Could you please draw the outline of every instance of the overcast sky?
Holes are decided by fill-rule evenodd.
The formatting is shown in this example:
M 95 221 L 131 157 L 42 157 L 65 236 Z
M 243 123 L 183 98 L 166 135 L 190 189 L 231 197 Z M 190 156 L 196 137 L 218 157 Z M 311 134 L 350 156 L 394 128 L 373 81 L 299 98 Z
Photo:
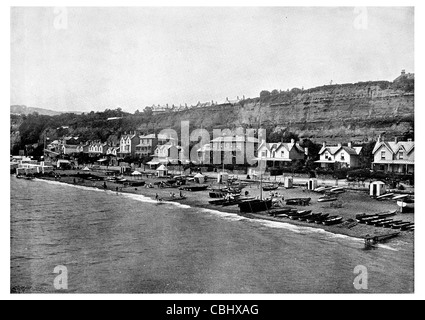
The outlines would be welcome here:
M 393 80 L 403 69 L 414 73 L 414 10 L 410 8 L 368 8 L 366 12 L 353 8 L 289 8 L 281 7 L 265 8 L 245 7 L 229 8 L 158 8 L 67 8 L 66 12 L 52 8 L 11 8 L 11 103 L 62 111 L 86 111 L 120 107 L 131 112 L 155 104 L 194 104 L 212 100 L 220 102 L 237 96 L 256 97 L 261 90 L 308 88 L 331 83 L 342 83 L 375 80 Z

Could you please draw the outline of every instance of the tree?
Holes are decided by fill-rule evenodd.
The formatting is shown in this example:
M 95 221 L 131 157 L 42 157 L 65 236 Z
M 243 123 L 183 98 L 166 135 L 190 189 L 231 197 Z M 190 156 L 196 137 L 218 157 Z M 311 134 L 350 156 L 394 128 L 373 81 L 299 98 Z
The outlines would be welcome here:
M 272 94 L 268 91 L 266 90 L 264 90 L 260 92 L 260 98 L 263 98 L 268 97 Z

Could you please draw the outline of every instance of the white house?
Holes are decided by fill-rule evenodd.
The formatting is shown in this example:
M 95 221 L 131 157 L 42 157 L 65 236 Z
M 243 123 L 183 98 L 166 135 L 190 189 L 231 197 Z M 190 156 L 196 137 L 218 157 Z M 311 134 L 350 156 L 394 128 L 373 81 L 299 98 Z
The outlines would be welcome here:
M 136 146 L 140 144 L 140 138 L 138 135 L 134 134 L 125 134 L 121 136 L 120 141 L 120 148 L 119 155 L 122 157 L 130 156 L 134 156 L 136 151 Z
M 315 162 L 320 163 L 322 168 L 355 168 L 359 166 L 359 156 L 363 147 L 353 147 L 351 142 L 346 146 L 339 144 L 336 146 L 328 146 L 325 141 L 319 153 L 321 159 Z
M 154 158 L 151 162 L 158 162 L 162 164 L 170 162 L 173 163 L 177 163 L 179 159 L 179 154 L 181 150 L 181 147 L 169 144 L 165 144 L 167 145 L 158 145 L 155 149 L 154 154 Z
M 372 152 L 373 154 L 373 158 L 372 169 L 379 171 L 399 173 L 414 173 L 414 142 L 410 139 L 407 141 L 398 141 L 397 137 L 394 141 L 384 141 L 379 137 Z
M 99 141 L 95 142 L 92 142 L 89 146 L 89 154 L 96 155 L 105 155 L 108 147 L 107 143 L 102 143 Z
M 258 155 L 256 160 L 266 161 L 268 167 L 282 167 L 288 165 L 292 162 L 298 160 L 304 160 L 307 150 L 299 145 L 299 143 L 296 143 L 292 138 L 290 143 L 285 143 L 281 142 L 277 143 L 267 143 L 264 141 L 260 145 L 258 149 Z

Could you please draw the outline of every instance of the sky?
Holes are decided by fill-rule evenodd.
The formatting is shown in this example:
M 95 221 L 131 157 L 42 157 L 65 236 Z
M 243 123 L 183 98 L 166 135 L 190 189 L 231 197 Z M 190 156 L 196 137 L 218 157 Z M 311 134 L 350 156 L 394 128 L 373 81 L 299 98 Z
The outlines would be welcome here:
M 393 81 L 403 68 L 408 72 L 414 72 L 414 9 L 410 7 L 371 7 L 367 8 L 339 7 L 187 7 L 82 8 L 16 7 L 11 9 L 11 103 L 60 111 L 98 111 L 120 107 L 125 111 L 132 112 L 154 105 L 191 105 L 199 102 L 216 101 L 221 102 L 238 97 L 258 97 L 261 90 L 308 88 L 334 83 L 353 83 L 361 81 L 384 80 Z

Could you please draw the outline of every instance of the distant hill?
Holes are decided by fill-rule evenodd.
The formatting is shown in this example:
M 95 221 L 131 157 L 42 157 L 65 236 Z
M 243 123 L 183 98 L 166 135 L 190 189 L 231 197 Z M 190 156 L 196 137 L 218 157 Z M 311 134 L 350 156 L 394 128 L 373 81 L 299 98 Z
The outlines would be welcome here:
M 10 113 L 12 114 L 16 114 L 27 115 L 36 112 L 41 115 L 45 115 L 52 116 L 59 115 L 65 113 L 65 112 L 49 110 L 49 109 L 38 108 L 32 107 L 28 107 L 24 105 L 13 105 L 11 106 L 10 107 Z M 83 113 L 81 112 L 71 111 L 73 112 L 72 113 L 79 114 Z
M 10 113 L 13 114 L 22 114 L 27 115 L 36 112 L 41 115 L 47 115 L 52 116 L 61 114 L 63 112 L 59 112 L 51 110 L 40 108 L 28 107 L 24 105 L 13 105 L 11 106 L 10 107 Z

